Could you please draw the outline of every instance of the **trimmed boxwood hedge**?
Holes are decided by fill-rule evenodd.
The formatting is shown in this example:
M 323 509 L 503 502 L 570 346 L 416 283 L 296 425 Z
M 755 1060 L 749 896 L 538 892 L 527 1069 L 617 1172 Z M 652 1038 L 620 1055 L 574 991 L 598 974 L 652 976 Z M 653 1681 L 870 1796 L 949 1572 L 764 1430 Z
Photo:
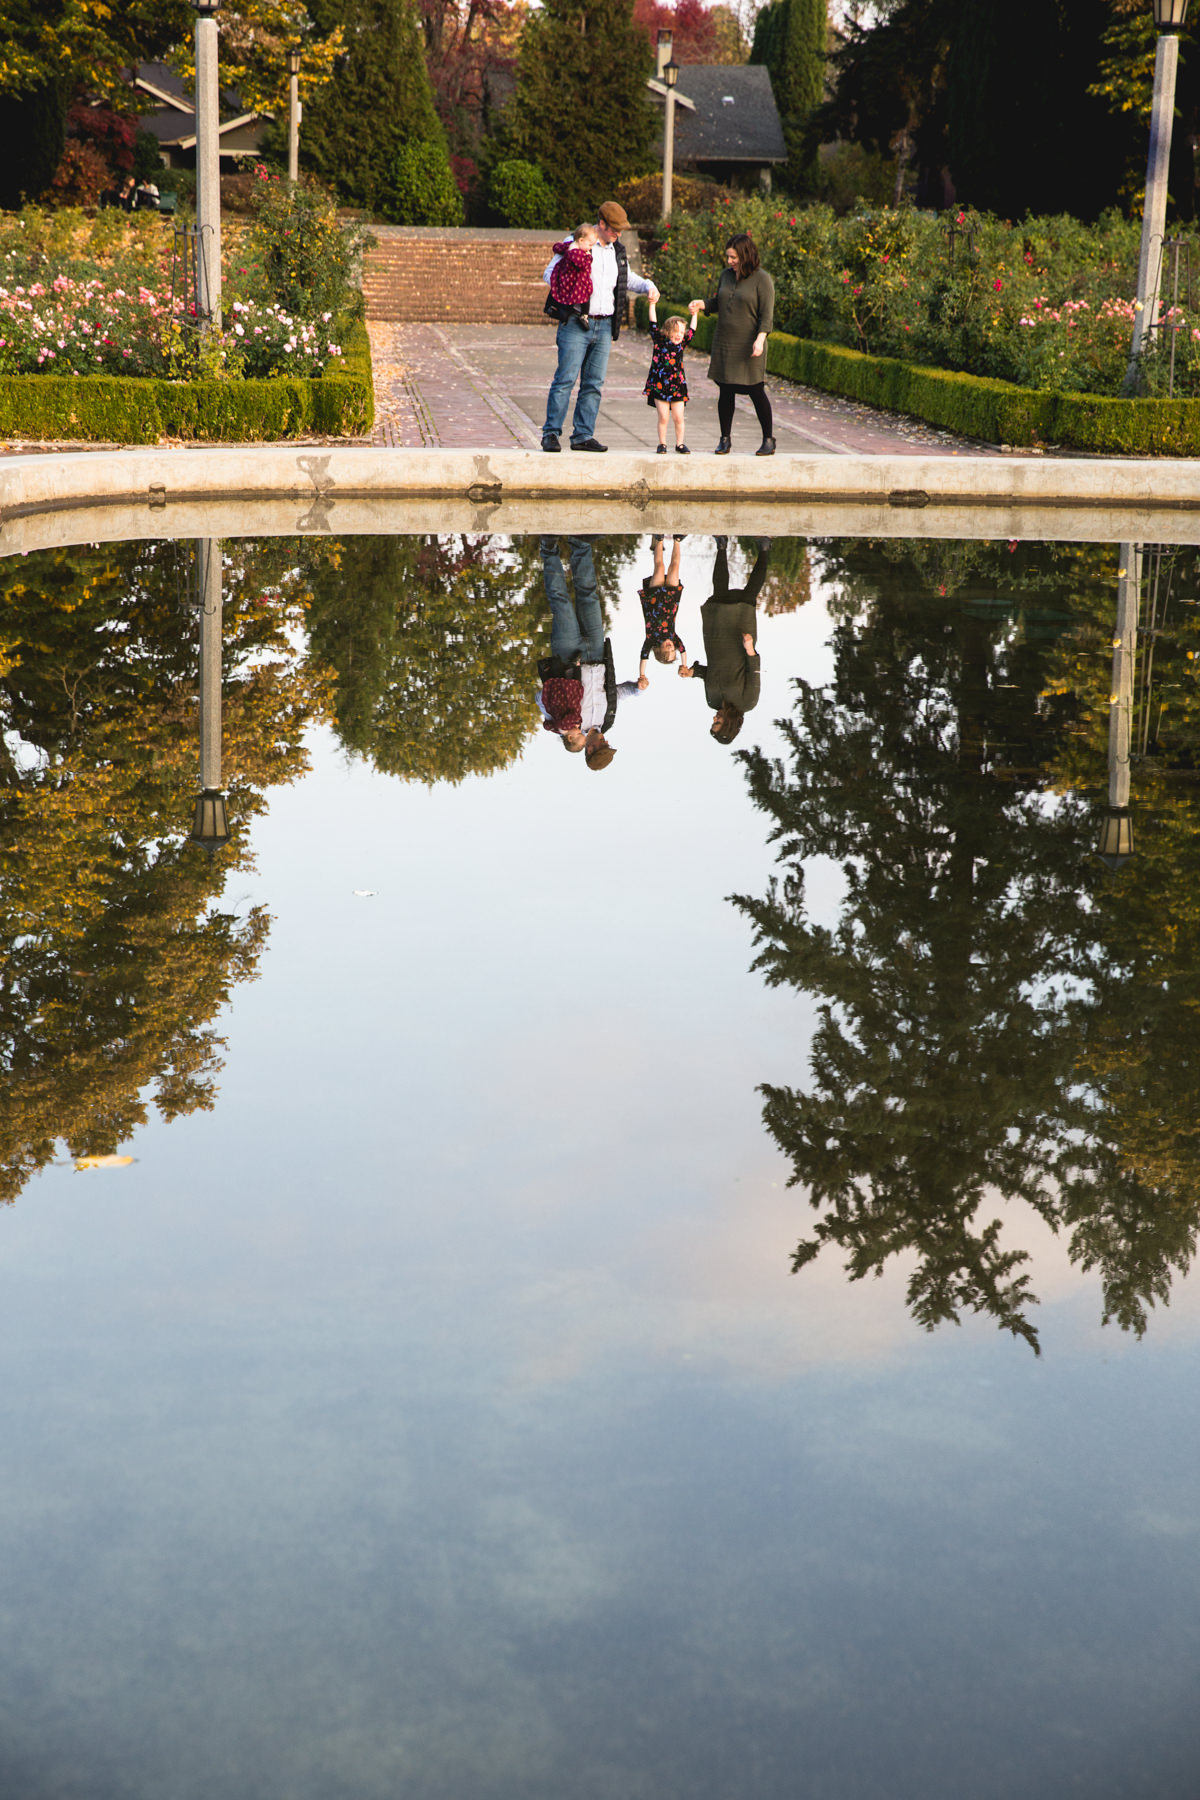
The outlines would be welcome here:
M 771 374 L 873 406 L 913 416 L 934 425 L 983 442 L 1026 447 L 1057 446 L 1106 455 L 1200 456 L 1200 400 L 1110 397 L 1042 392 L 987 378 L 922 366 L 774 333 L 768 340 L 767 369 Z M 699 352 L 710 349 L 715 320 L 699 318 L 694 343 Z M 648 324 L 647 302 L 636 302 L 639 325 Z M 684 312 L 680 307 L 659 306 L 659 318 Z
M 345 329 L 344 354 L 333 371 L 318 378 L 284 377 L 264 379 L 175 381 L 136 377 L 25 375 L 0 377 L 0 437 L 60 441 L 70 440 L 152 444 L 164 438 L 240 441 L 274 440 L 288 437 L 364 435 L 372 429 L 374 414 L 370 347 L 365 325 L 358 321 Z

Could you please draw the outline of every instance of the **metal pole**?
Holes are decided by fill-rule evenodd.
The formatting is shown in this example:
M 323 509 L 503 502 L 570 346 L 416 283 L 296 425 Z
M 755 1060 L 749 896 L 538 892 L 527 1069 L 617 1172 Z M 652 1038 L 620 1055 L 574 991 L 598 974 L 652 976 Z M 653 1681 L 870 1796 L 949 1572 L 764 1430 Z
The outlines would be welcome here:
M 293 62 L 289 77 L 288 150 L 288 183 L 294 185 L 298 178 L 298 133 L 300 118 L 299 85 L 299 75 L 298 66 Z
M 1173 31 L 1161 33 L 1157 42 L 1151 124 L 1133 335 L 1130 360 L 1122 390 L 1125 394 L 1135 393 L 1140 383 L 1141 360 L 1149 333 L 1154 329 L 1159 293 L 1178 54 L 1178 35 Z
M 221 788 L 222 740 L 221 700 L 222 647 L 222 554 L 221 539 L 196 539 L 197 574 L 200 603 L 200 671 L 199 688 L 200 710 L 200 781 L 202 789 L 215 792 Z
M 198 15 L 195 28 L 196 120 L 197 309 L 202 336 L 221 331 L 221 243 L 219 132 L 218 26 L 215 17 Z
M 665 112 L 663 176 L 662 185 L 662 217 L 669 222 L 673 204 L 673 178 L 675 94 L 673 87 L 668 87 L 666 97 Z
M 1119 571 L 1116 618 L 1113 640 L 1113 659 L 1110 713 L 1108 770 L 1109 776 L 1108 798 L 1111 809 L 1127 808 L 1129 803 L 1134 675 L 1142 565 L 1142 548 L 1134 543 L 1119 546 Z

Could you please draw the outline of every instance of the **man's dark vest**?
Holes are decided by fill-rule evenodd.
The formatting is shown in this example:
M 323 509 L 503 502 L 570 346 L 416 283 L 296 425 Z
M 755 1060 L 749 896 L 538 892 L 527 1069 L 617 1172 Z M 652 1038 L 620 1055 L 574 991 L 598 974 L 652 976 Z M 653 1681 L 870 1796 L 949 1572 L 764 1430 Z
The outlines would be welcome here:
M 612 336 L 614 340 L 618 339 L 627 314 L 627 294 L 629 269 L 627 252 L 621 240 L 616 238 L 613 245 L 616 257 L 617 270 L 612 321 Z

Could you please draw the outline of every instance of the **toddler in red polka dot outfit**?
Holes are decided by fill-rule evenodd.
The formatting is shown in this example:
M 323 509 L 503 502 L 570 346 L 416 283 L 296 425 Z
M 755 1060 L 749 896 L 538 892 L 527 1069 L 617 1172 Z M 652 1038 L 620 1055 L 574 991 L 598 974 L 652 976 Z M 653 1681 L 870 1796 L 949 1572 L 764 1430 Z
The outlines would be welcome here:
M 583 331 L 590 331 L 591 323 L 588 311 L 593 289 L 592 274 L 592 250 L 597 241 L 595 226 L 585 222 L 575 229 L 572 240 L 564 240 L 553 245 L 553 253 L 560 259 L 551 272 L 549 284 L 551 297 L 574 318 Z

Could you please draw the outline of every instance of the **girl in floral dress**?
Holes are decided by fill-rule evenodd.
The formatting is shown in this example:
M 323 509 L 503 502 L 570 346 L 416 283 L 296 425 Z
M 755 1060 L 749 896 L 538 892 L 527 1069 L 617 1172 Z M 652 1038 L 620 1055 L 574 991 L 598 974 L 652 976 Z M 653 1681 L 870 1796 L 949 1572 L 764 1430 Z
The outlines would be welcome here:
M 660 663 L 671 664 L 679 657 L 686 660 L 685 645 L 676 630 L 676 618 L 681 598 L 680 564 L 682 537 L 677 535 L 673 540 L 669 567 L 665 562 L 663 536 L 655 536 L 652 540 L 654 571 L 638 590 L 644 618 L 645 635 L 640 655 L 639 687 L 648 686 L 647 661 L 652 654 Z
M 669 419 L 674 423 L 677 453 L 686 454 L 684 410 L 688 397 L 687 384 L 683 366 L 684 347 L 693 338 L 695 316 L 700 307 L 698 302 L 690 303 L 691 322 L 687 324 L 679 316 L 673 316 L 661 330 L 657 324 L 656 303 L 652 301 L 649 308 L 651 335 L 654 347 L 645 392 L 648 404 L 656 407 L 658 427 L 658 454 L 667 454 L 667 427 Z

